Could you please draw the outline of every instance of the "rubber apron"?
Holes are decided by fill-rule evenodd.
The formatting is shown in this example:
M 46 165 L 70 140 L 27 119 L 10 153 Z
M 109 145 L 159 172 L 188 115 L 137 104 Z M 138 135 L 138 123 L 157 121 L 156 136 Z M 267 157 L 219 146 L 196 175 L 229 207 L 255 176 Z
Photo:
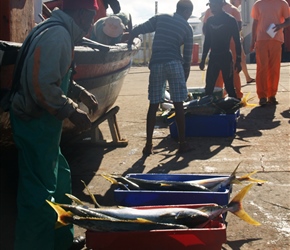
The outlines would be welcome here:
M 19 174 L 17 199 L 18 215 L 16 225 L 16 236 L 14 249 L 37 249 L 48 250 L 57 249 L 61 250 L 68 249 L 72 243 L 73 239 L 73 226 L 69 225 L 55 230 L 56 214 L 51 207 L 47 204 L 45 200 L 53 200 L 58 203 L 65 203 L 70 204 L 71 202 L 65 195 L 65 193 L 71 193 L 71 181 L 70 168 L 59 147 L 62 129 L 62 122 L 46 111 L 38 118 L 28 121 L 24 121 L 15 116 L 11 110 L 10 112 L 11 122 L 13 130 L 13 135 L 15 143 L 18 149 Z M 61 86 L 62 90 L 66 94 L 68 90 L 70 81 L 71 71 L 69 71 L 62 81 Z

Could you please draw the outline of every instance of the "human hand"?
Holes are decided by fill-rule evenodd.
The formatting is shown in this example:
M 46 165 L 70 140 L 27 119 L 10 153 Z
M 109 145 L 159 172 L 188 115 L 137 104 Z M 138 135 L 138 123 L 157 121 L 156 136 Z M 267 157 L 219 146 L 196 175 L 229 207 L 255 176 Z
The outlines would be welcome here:
M 68 119 L 75 125 L 77 130 L 80 132 L 85 131 L 91 128 L 91 122 L 87 114 L 83 111 L 77 108 L 69 117 Z
M 86 90 L 82 90 L 80 94 L 79 98 L 83 104 L 84 103 L 87 106 L 89 110 L 89 114 L 94 114 L 98 108 L 98 103 L 94 95 Z
M 206 61 L 202 60 L 201 61 L 199 64 L 199 66 L 200 70 L 204 70 L 205 66 L 205 62 Z
M 273 29 L 274 32 L 276 32 L 282 28 L 283 28 L 282 24 L 275 24 L 275 27 Z
M 236 62 L 235 65 L 235 69 L 237 73 L 241 72 L 242 68 L 241 66 L 241 62 Z
M 128 47 L 129 47 L 134 44 L 133 39 L 134 41 L 135 36 L 133 36 L 130 32 L 128 36 L 128 42 L 127 40 Z

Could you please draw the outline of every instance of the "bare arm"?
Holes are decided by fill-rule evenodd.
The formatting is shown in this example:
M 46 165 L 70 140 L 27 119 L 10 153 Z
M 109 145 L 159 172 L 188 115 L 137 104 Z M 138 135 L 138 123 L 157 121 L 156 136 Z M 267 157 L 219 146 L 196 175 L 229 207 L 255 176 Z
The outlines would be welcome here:
M 284 23 L 279 24 L 275 24 L 274 32 L 275 31 L 276 32 L 281 29 L 284 28 L 288 27 L 289 25 L 290 27 L 290 18 L 286 18 L 284 22 Z

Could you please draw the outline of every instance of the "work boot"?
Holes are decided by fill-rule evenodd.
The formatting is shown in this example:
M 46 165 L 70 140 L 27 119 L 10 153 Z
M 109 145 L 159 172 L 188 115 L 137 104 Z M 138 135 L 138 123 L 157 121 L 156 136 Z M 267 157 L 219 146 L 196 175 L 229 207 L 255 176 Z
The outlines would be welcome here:
M 264 106 L 267 104 L 267 98 L 260 98 L 259 105 L 263 107 Z
M 276 96 L 268 98 L 268 103 L 270 104 L 274 104 L 274 105 L 278 104 L 278 102 L 275 97 Z

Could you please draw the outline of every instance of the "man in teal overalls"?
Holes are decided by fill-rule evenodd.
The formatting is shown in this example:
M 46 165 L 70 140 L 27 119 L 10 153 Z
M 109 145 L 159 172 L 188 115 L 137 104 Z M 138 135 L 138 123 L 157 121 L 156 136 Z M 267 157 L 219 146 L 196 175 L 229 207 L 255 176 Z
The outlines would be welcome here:
M 62 250 L 69 249 L 73 241 L 73 226 L 66 226 L 55 230 L 56 214 L 46 202 L 48 200 L 68 204 L 72 202 L 66 197 L 64 193 L 71 193 L 71 182 L 70 169 L 67 162 L 61 153 L 59 147 L 62 128 L 62 121 L 67 118 L 80 130 L 86 130 L 90 128 L 91 124 L 87 113 L 77 108 L 76 103 L 66 95 L 69 91 L 71 96 L 81 101 L 93 112 L 98 108 L 98 104 L 94 96 L 83 88 L 73 82 L 70 85 L 71 73 L 70 66 L 72 62 L 74 46 L 86 35 L 91 27 L 97 6 L 96 0 L 63 0 L 63 11 L 58 9 L 53 11 L 51 17 L 34 28 L 31 32 L 31 38 L 25 40 L 21 50 L 29 43 L 21 71 L 20 86 L 13 99 L 10 114 L 14 140 L 19 152 L 19 180 L 17 201 L 18 211 L 16 226 L 15 249 L 28 250 L 50 250 L 57 249 Z

